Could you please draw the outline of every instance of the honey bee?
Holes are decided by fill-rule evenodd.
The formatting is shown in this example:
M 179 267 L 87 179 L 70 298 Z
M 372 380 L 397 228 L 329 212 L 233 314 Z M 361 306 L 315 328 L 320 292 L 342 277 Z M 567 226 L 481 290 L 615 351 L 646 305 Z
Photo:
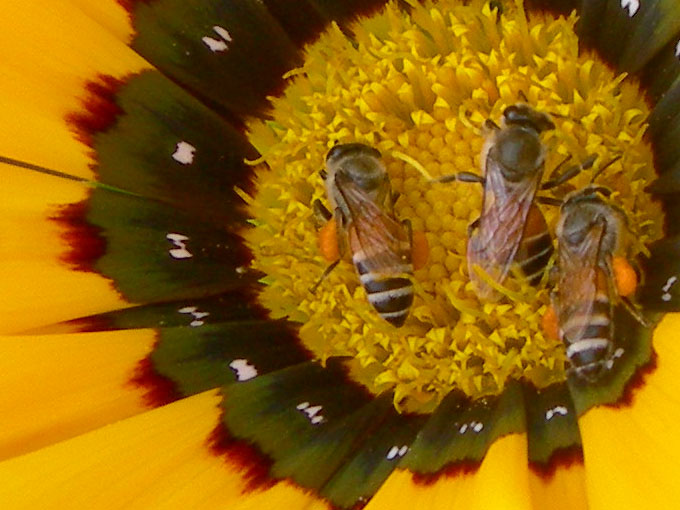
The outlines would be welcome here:
M 580 379 L 589 382 L 595 382 L 612 367 L 617 353 L 615 349 L 613 315 L 615 302 L 621 302 L 641 324 L 646 325 L 646 320 L 624 299 L 635 291 L 635 285 L 623 286 L 621 275 L 624 271 L 636 279 L 634 271 L 624 258 L 616 255 L 623 249 L 623 239 L 627 223 L 624 213 L 605 201 L 604 196 L 609 196 L 611 192 L 606 188 L 591 185 L 568 195 L 561 206 L 556 232 L 558 245 L 557 280 L 557 291 L 553 293 L 553 306 L 556 312 L 559 338 L 564 342 L 573 373 Z
M 482 177 L 466 172 L 440 178 L 439 183 L 456 180 L 483 183 L 483 201 L 481 214 L 468 228 L 467 262 L 469 274 L 479 298 L 490 301 L 496 300 L 501 296 L 477 273 L 477 267 L 499 284 L 503 283 L 513 263 L 517 263 L 522 271 L 533 284 L 540 279 L 553 251 L 552 241 L 543 215 L 534 200 L 543 176 L 546 150 L 540 139 L 541 133 L 555 127 L 548 115 L 537 111 L 525 104 L 516 104 L 506 108 L 503 113 L 501 128 L 489 119 L 484 124 L 486 141 L 481 154 Z M 560 184 L 573 175 L 573 171 L 566 176 L 550 182 L 544 189 Z
M 382 318 L 398 328 L 404 324 L 413 301 L 413 285 L 411 279 L 414 269 L 412 261 L 413 238 L 409 221 L 400 222 L 396 217 L 394 211 L 395 194 L 392 190 L 389 178 L 378 150 L 360 143 L 338 144 L 328 152 L 326 159 L 326 171 L 322 172 L 338 235 L 337 239 L 339 256 L 326 270 L 318 282 L 311 288 L 312 292 L 337 265 L 349 245 L 355 268 L 369 301 Z M 329 219 L 332 215 L 317 199 L 313 204 L 317 214 Z

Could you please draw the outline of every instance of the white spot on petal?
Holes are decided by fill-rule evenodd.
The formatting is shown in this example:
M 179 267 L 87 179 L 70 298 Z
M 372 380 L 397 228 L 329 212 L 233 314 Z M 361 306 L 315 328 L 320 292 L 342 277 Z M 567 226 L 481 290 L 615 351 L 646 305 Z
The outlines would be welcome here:
M 621 0 L 621 8 L 628 10 L 628 17 L 633 17 L 638 11 L 640 7 L 640 0 Z
M 680 58 L 680 41 L 678 41 L 675 48 L 675 56 Z
M 311 406 L 309 402 L 302 402 L 296 406 L 296 409 L 302 412 L 309 420 L 311 424 L 316 425 L 325 422 L 325 417 L 319 413 L 324 408 L 320 405 Z
M 389 460 L 393 460 L 397 455 L 399 451 L 399 448 L 396 446 L 392 446 L 388 452 L 386 456 L 386 459 Z
M 185 241 L 189 240 L 189 237 L 182 234 L 174 233 L 169 233 L 165 238 L 171 241 L 176 248 L 169 250 L 169 255 L 176 259 L 184 259 L 193 257 L 193 254 L 186 249 Z
M 211 37 L 206 36 L 201 39 L 211 51 L 216 52 L 222 52 L 227 50 L 228 48 L 227 44 L 224 41 L 215 39 Z
M 482 431 L 484 427 L 484 426 L 482 423 L 478 422 L 473 426 L 473 431 L 476 433 L 478 433 Z
M 468 427 L 468 425 L 467 424 L 463 424 L 459 429 L 459 433 L 462 434 L 463 434 L 467 431 Z
M 257 376 L 258 372 L 256 368 L 252 365 L 245 359 L 236 359 L 231 362 L 229 366 L 231 369 L 235 371 L 237 379 L 240 382 L 249 380 Z
M 171 155 L 173 159 L 181 164 L 186 165 L 193 163 L 194 155 L 196 148 L 190 144 L 184 141 L 182 141 L 177 143 L 175 152 Z
M 401 458 L 402 457 L 408 452 L 409 448 L 408 446 L 404 445 L 399 450 L 398 454 Z
M 663 293 L 661 297 L 663 301 L 667 302 L 671 300 L 673 296 L 669 292 L 672 287 L 677 283 L 678 279 L 676 276 L 671 276 L 666 282 L 662 289 Z
M 213 26 L 213 30 L 223 39 L 228 42 L 232 42 L 232 38 L 229 32 L 224 28 L 220 26 Z
M 560 415 L 561 416 L 566 416 L 568 413 L 568 409 L 564 406 L 557 406 L 553 408 L 548 410 L 545 415 L 546 421 L 550 421 L 553 417 Z
M 210 312 L 204 312 L 198 311 L 197 307 L 193 306 L 188 306 L 182 308 L 178 310 L 179 313 L 190 314 L 194 320 L 189 324 L 192 327 L 198 327 L 204 325 L 206 321 L 200 320 L 210 315 Z
M 212 37 L 206 36 L 202 38 L 203 43 L 213 52 L 222 52 L 227 50 L 228 48 L 227 42 L 231 42 L 232 38 L 228 31 L 224 28 L 220 26 L 213 26 L 213 30 L 221 39 L 217 39 Z

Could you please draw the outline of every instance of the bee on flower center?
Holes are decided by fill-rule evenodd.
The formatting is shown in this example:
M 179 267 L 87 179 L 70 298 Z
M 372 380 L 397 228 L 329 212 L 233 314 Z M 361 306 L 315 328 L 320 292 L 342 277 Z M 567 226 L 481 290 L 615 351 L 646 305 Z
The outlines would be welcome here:
M 338 144 L 330 150 L 326 158 L 326 171 L 322 172 L 332 213 L 317 199 L 313 204 L 316 214 L 330 221 L 321 231 L 321 244 L 322 252 L 326 258 L 336 257 L 313 287 L 313 292 L 337 265 L 349 246 L 357 274 L 371 304 L 383 319 L 397 327 L 404 325 L 413 301 L 413 285 L 411 279 L 414 269 L 413 250 L 414 238 L 409 221 L 398 221 L 393 208 L 397 197 L 393 190 L 379 151 L 361 143 Z M 424 237 L 416 236 L 422 245 Z M 416 251 L 420 253 L 423 246 L 419 246 Z
M 624 249 L 623 235 L 627 224 L 623 212 L 606 202 L 602 195 L 610 195 L 609 189 L 591 185 L 568 195 L 562 205 L 556 231 L 558 246 L 557 279 L 557 290 L 553 294 L 553 305 L 557 319 L 559 338 L 564 342 L 573 372 L 579 379 L 589 382 L 597 382 L 607 370 L 612 368 L 617 352 L 615 342 L 613 317 L 614 305 L 620 301 L 643 326 L 647 322 L 625 298 L 635 291 L 637 280 L 633 269 L 625 258 L 619 255 Z

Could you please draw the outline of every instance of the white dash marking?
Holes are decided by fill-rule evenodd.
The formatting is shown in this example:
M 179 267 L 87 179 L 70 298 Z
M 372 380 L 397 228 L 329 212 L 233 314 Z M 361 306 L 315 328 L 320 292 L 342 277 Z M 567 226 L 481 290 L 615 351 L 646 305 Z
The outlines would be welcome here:
M 558 415 L 562 416 L 566 416 L 568 413 L 568 409 L 564 406 L 557 406 L 553 408 L 548 410 L 545 415 L 546 421 L 549 421 L 554 417 Z
M 204 325 L 206 321 L 200 320 L 210 315 L 210 312 L 204 312 L 198 311 L 197 307 L 193 306 L 188 306 L 182 308 L 178 310 L 179 313 L 190 314 L 194 320 L 190 324 L 191 327 L 196 327 Z
M 247 271 L 246 267 L 242 266 L 240 266 L 235 269 L 235 272 L 240 275 L 245 274 Z
M 680 40 L 679 40 L 676 45 L 675 50 L 675 56 L 679 58 L 680 58 Z
M 640 7 L 640 0 L 621 0 L 621 7 L 628 11 L 628 16 L 633 17 L 638 11 Z
M 250 364 L 247 359 L 235 359 L 228 365 L 236 374 L 237 380 L 240 382 L 246 381 L 252 379 L 258 375 L 258 372 L 254 365 Z
M 317 425 L 321 423 L 325 422 L 325 417 L 319 413 L 324 409 L 321 405 L 310 406 L 312 405 L 308 402 L 302 402 L 296 406 L 296 409 L 300 411 L 306 415 L 312 425 Z
M 228 42 L 232 42 L 232 38 L 228 30 L 220 26 L 213 26 L 213 30 L 223 39 Z
M 676 276 L 671 276 L 667 281 L 665 285 L 662 288 L 663 293 L 661 297 L 663 301 L 667 302 L 671 300 L 672 296 L 669 292 L 672 287 L 677 283 L 678 279 Z
M 459 429 L 459 433 L 464 435 L 468 428 L 468 424 L 463 424 Z
M 398 454 L 400 448 L 396 446 L 392 446 L 388 452 L 386 456 L 387 461 L 388 460 L 392 460 L 396 458 Z
M 182 234 L 176 233 L 169 233 L 165 238 L 171 241 L 176 248 L 170 249 L 169 252 L 170 256 L 176 259 L 184 259 L 193 257 L 193 254 L 187 250 L 185 242 L 190 238 Z
M 398 455 L 401 457 L 402 457 L 408 452 L 409 448 L 408 446 L 404 445 L 399 449 Z
M 479 422 L 477 422 L 472 428 L 475 433 L 478 433 L 482 431 L 484 427 L 483 423 Z
M 625 352 L 623 348 L 618 348 L 613 354 L 612 358 L 616 359 L 620 358 L 624 353 Z
M 213 52 L 225 52 L 228 48 L 227 42 L 231 42 L 232 38 L 228 31 L 224 28 L 220 26 L 213 26 L 213 31 L 221 38 L 219 39 L 207 36 L 202 37 L 203 43 Z
M 194 159 L 194 155 L 196 148 L 192 145 L 184 141 L 181 141 L 176 144 L 176 149 L 172 156 L 174 160 L 183 165 L 189 165 L 193 163 Z

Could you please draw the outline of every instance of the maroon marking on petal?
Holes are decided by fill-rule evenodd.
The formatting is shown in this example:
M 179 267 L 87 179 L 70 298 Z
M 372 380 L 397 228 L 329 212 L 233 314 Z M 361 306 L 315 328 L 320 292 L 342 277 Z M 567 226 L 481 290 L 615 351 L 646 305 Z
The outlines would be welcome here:
M 129 383 L 131 385 L 144 388 L 146 392 L 144 396 L 145 403 L 150 407 L 159 407 L 180 399 L 181 395 L 177 388 L 175 383 L 170 379 L 156 372 L 150 355 L 138 363 L 133 376 Z M 156 349 L 155 344 L 152 352 Z
M 272 459 L 264 454 L 255 446 L 245 441 L 234 438 L 228 432 L 221 419 L 208 439 L 209 446 L 215 455 L 222 456 L 228 463 L 237 467 L 241 473 L 245 484 L 244 492 L 269 489 L 279 481 L 274 479 L 270 476 L 270 469 L 273 463 Z
M 125 81 L 106 75 L 100 75 L 94 80 L 85 84 L 86 95 L 81 102 L 83 110 L 66 115 L 66 120 L 73 128 L 79 140 L 90 147 L 93 147 L 94 135 L 109 129 L 115 122 L 117 117 L 123 111 L 116 101 L 116 96 Z
M 468 460 L 464 460 L 447 464 L 438 471 L 431 473 L 413 473 L 413 482 L 419 485 L 430 486 L 437 482 L 440 478 L 447 477 L 455 477 L 463 475 L 471 474 L 477 471 L 481 464 L 481 461 Z
M 129 14 L 133 14 L 136 4 L 143 3 L 150 3 L 150 0 L 117 0 L 117 3 L 123 7 Z
M 610 404 L 606 406 L 619 408 L 622 407 L 631 407 L 634 403 L 635 395 L 645 386 L 647 377 L 656 370 L 658 363 L 658 357 L 655 351 L 652 350 L 652 353 L 649 361 L 645 364 L 637 368 L 636 372 L 634 374 L 627 382 L 624 389 L 622 397 L 617 402 Z
M 533 462 L 529 463 L 531 470 L 537 475 L 547 481 L 551 479 L 559 469 L 567 469 L 577 465 L 583 465 L 584 461 L 583 452 L 580 445 L 573 445 L 568 447 L 556 449 L 552 454 L 547 462 L 543 463 Z
M 61 257 L 62 261 L 77 270 L 91 272 L 95 272 L 94 264 L 106 251 L 106 242 L 101 233 L 101 229 L 88 223 L 87 218 L 88 207 L 87 200 L 61 207 L 56 215 L 51 218 L 64 228 L 62 237 L 68 245 L 68 251 Z

